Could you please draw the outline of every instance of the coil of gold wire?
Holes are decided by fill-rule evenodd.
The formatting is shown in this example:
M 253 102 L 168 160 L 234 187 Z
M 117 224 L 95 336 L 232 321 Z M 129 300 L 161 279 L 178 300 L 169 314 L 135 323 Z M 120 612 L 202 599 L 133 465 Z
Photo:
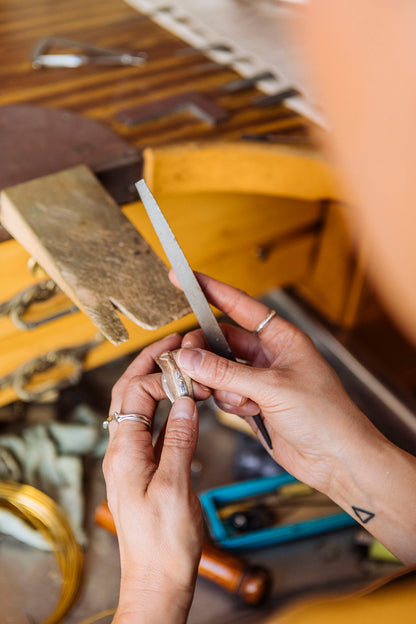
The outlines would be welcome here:
M 0 482 L 0 506 L 6 508 L 22 518 L 34 528 L 41 532 L 46 539 L 50 542 L 62 576 L 62 582 L 59 600 L 53 612 L 42 624 L 58 624 L 71 607 L 76 596 L 80 584 L 83 558 L 81 549 L 76 540 L 70 525 L 62 509 L 49 497 L 39 490 L 31 486 L 10 482 Z

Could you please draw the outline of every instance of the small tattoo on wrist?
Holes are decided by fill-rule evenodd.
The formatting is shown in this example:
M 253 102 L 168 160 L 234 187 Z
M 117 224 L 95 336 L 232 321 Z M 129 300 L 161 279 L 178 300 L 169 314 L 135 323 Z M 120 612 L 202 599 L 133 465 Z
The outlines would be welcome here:
M 367 510 L 354 506 L 352 506 L 353 511 L 360 521 L 364 524 L 368 523 L 375 515 L 375 514 Z

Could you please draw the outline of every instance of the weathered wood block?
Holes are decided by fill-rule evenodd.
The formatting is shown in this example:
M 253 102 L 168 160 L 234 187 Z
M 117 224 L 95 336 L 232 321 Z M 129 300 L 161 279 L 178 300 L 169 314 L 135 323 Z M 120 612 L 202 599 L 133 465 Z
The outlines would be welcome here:
M 0 196 L 0 217 L 3 225 L 29 252 L 60 287 L 92 321 L 113 344 L 118 344 L 128 339 L 128 333 L 118 315 L 117 310 L 145 329 L 156 329 L 190 312 L 186 299 L 168 280 L 168 269 L 86 166 L 82 165 L 5 189 Z

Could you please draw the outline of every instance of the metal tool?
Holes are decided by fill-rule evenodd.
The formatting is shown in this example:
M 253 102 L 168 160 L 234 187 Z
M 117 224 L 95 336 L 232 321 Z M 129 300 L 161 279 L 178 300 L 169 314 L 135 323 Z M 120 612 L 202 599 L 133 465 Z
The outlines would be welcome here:
M 249 77 L 242 77 L 227 83 L 221 86 L 219 90 L 229 93 L 236 93 L 256 87 L 258 82 L 267 80 L 268 81 L 277 81 L 275 74 L 269 71 L 265 71 L 263 72 L 259 72 Z
M 43 67 L 64 68 L 74 68 L 89 64 L 98 65 L 116 65 L 139 66 L 146 62 L 147 56 L 144 52 L 135 52 L 123 50 L 102 48 L 89 44 L 59 37 L 47 37 L 38 42 L 32 52 L 32 68 L 39 69 Z M 53 47 L 58 47 L 66 49 L 71 48 L 75 48 L 80 52 L 76 53 L 47 53 Z
M 25 312 L 32 307 L 33 304 L 50 300 L 61 291 L 53 280 L 48 279 L 25 288 L 7 301 L 0 303 L 0 319 L 4 316 L 8 316 L 15 326 L 21 330 L 30 330 L 50 322 L 67 315 L 77 312 L 78 310 L 77 306 L 72 305 L 51 315 L 32 321 L 26 320 L 24 317 Z
M 253 106 L 263 107 L 272 106 L 282 104 L 288 99 L 294 97 L 301 95 L 298 89 L 293 87 L 289 87 L 279 91 L 277 93 L 269 95 L 264 95 L 257 98 L 253 101 Z
M 304 126 L 299 126 L 292 129 L 300 132 L 297 134 L 289 134 L 288 131 L 256 133 L 243 133 L 240 138 L 244 141 L 249 141 L 265 143 L 289 145 L 293 145 L 308 146 L 312 145 L 311 138 L 306 134 L 300 134 L 300 133 L 304 128 Z
M 216 52 L 228 54 L 232 54 L 234 52 L 232 47 L 223 43 L 219 42 L 217 43 L 212 43 L 207 46 L 199 48 L 194 46 L 189 46 L 181 49 L 176 52 L 174 56 L 185 56 L 197 54 L 204 54 L 212 52 Z
M 135 184 L 144 206 L 166 254 L 194 313 L 203 331 L 212 350 L 217 354 L 235 362 L 235 357 L 201 288 L 185 256 L 168 223 L 145 181 L 143 179 Z M 270 437 L 259 413 L 253 417 L 266 442 L 271 450 L 272 446 Z
M 134 126 L 144 122 L 165 117 L 172 114 L 183 111 L 187 111 L 193 113 L 198 118 L 212 126 L 215 126 L 222 122 L 226 121 L 230 115 L 228 111 L 221 107 L 211 98 L 208 95 L 194 91 L 189 91 L 164 98 L 120 111 L 117 116 L 119 121 L 129 126 Z

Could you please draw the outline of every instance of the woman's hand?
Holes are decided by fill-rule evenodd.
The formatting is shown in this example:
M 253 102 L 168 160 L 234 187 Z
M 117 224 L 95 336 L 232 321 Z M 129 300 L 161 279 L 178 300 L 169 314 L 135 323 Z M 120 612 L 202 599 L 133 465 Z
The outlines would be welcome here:
M 244 417 L 256 432 L 257 428 L 251 417 L 260 412 L 272 440 L 274 459 L 296 477 L 327 493 L 331 492 L 331 484 L 338 461 L 368 438 L 376 439 L 381 436 L 373 426 L 349 398 L 335 373 L 319 353 L 308 336 L 291 324 L 275 316 L 257 336 L 254 332 L 271 310 L 241 291 L 199 273 L 198 279 L 209 301 L 241 326 L 222 325 L 235 357 L 248 361 L 250 366 L 229 361 L 210 353 L 201 329 L 191 332 L 183 338 L 183 347 L 177 358 L 179 366 L 195 380 L 212 389 L 218 405 L 224 410 Z M 172 282 L 178 283 L 171 272 Z
M 210 302 L 237 322 L 241 327 L 227 325 L 223 327 L 235 356 L 251 362 L 250 366 L 228 361 L 206 350 L 207 346 L 200 330 L 186 334 L 177 358 L 179 366 L 193 379 L 210 388 L 222 408 L 246 418 L 256 432 L 256 427 L 251 417 L 260 411 L 273 443 L 273 457 L 291 474 L 328 495 L 363 525 L 403 562 L 415 564 L 416 560 L 415 530 L 416 524 L 416 495 L 414 485 L 416 477 L 416 459 L 392 444 L 377 430 L 348 397 L 335 373 L 303 332 L 276 316 L 257 335 L 255 331 L 270 312 L 266 306 L 240 291 L 198 273 L 198 279 Z
M 144 424 L 129 419 L 119 423 L 109 422 L 110 439 L 103 466 L 107 489 L 108 504 L 115 522 L 119 542 L 121 566 L 120 602 L 114 622 L 131 624 L 161 622 L 178 624 L 185 622 L 192 599 L 202 545 L 202 520 L 199 500 L 192 490 L 190 482 L 190 467 L 198 436 L 198 423 L 195 402 L 189 396 L 177 400 L 171 410 L 166 424 L 153 449 L 151 433 Z M 179 348 L 181 340 L 180 335 L 172 335 L 143 350 L 122 376 L 113 389 L 110 413 L 137 413 L 152 418 L 158 402 L 166 397 L 161 385 L 161 374 L 156 372 L 154 357 L 165 351 Z

